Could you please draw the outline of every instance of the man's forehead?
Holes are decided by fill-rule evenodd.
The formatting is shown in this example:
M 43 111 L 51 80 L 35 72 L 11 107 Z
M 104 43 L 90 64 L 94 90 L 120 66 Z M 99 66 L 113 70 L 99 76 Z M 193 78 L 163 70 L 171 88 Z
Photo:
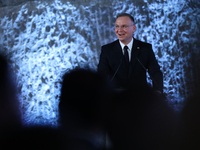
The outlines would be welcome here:
M 123 24 L 127 23 L 132 22 L 130 18 L 127 16 L 121 16 L 123 17 L 118 17 L 115 22 L 115 24 L 118 23 L 125 23 Z

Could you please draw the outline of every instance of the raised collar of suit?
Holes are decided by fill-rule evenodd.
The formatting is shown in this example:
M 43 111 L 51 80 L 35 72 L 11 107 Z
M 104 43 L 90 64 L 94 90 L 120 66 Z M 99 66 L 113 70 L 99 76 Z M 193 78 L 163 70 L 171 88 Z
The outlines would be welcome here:
M 127 45 L 131 53 L 133 44 L 134 39 L 132 37 L 132 39 Z M 122 54 L 123 52 L 124 54 L 123 49 L 125 45 L 119 40 L 120 46 L 121 44 L 122 52 Z

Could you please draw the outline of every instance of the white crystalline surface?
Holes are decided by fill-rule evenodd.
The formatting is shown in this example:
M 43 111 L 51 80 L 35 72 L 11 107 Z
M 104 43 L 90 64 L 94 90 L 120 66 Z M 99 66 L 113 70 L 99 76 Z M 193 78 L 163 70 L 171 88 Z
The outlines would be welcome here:
M 100 46 L 116 39 L 114 31 L 114 25 L 116 14 L 122 12 L 126 12 L 134 15 L 137 29 L 133 36 L 138 39 L 152 44 L 155 53 L 164 75 L 164 91 L 170 96 L 180 101 L 191 92 L 187 85 L 188 76 L 194 72 L 186 72 L 186 68 L 192 67 L 187 62 L 191 57 L 191 55 L 198 53 L 198 43 L 195 34 L 199 33 L 199 27 L 197 27 L 200 21 L 200 13 L 199 9 L 191 8 L 187 4 L 185 0 L 170 0 L 162 2 L 157 1 L 150 3 L 145 0 L 140 3 L 131 3 L 127 0 L 123 2 L 119 1 L 112 2 L 114 3 L 108 6 L 104 5 L 100 6 L 91 2 L 88 6 L 72 4 L 68 2 L 66 3 L 57 0 L 53 2 L 28 2 L 19 6 L 8 8 L 0 15 L 1 36 L 0 43 L 2 51 L 9 59 L 15 74 L 16 74 L 17 85 L 20 93 L 19 97 L 21 104 L 24 124 L 49 124 L 57 126 L 58 116 L 58 110 L 61 77 L 66 71 L 76 67 L 96 69 L 99 60 Z M 190 47 L 188 43 L 192 44 L 193 53 L 188 50 Z

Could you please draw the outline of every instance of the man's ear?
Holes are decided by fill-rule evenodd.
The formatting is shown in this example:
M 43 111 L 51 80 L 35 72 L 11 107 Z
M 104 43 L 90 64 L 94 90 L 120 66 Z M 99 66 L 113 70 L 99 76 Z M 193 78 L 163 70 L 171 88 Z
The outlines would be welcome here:
M 134 26 L 133 24 L 133 32 L 135 32 L 136 28 L 135 24 Z

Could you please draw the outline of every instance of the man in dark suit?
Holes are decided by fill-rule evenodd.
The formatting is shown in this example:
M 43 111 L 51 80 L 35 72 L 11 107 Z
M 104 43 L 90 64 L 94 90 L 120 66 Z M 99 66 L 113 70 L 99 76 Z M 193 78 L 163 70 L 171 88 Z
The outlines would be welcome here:
M 142 87 L 142 88 L 147 86 L 146 72 L 147 70 L 153 82 L 153 87 L 156 91 L 163 92 L 163 75 L 161 71 L 160 72 L 160 67 L 155 57 L 155 55 L 152 49 L 152 45 L 147 43 L 142 42 L 133 38 L 133 34 L 136 29 L 134 22 L 134 18 L 130 14 L 124 13 L 120 13 L 122 14 L 118 14 L 115 24 L 115 32 L 118 38 L 118 40 L 108 44 L 101 47 L 101 51 L 100 60 L 98 66 L 98 71 L 109 78 L 109 80 L 113 82 L 116 88 L 135 88 Z

